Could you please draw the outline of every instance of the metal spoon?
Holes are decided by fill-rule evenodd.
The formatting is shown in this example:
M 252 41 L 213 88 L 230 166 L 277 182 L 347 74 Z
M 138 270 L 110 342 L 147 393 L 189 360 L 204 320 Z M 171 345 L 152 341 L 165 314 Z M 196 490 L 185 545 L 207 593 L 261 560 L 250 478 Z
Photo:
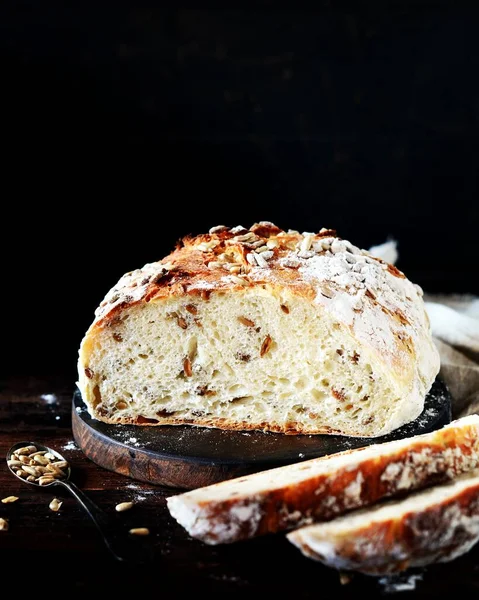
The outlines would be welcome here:
M 14 468 L 9 463 L 12 459 L 15 452 L 21 448 L 32 446 L 36 447 L 36 452 L 41 452 L 50 453 L 59 461 L 69 462 L 55 450 L 36 442 L 24 441 L 15 444 L 8 450 L 6 458 L 8 467 L 13 474 L 23 482 L 36 487 L 45 489 L 57 485 L 64 487 L 71 493 L 88 514 L 99 531 L 105 544 L 115 558 L 120 561 L 129 560 L 141 561 L 141 553 L 137 545 L 134 543 L 135 548 L 128 550 L 123 540 L 123 547 L 118 547 L 119 540 L 118 539 L 118 523 L 114 524 L 111 518 L 89 499 L 87 495 L 77 487 L 74 483 L 70 481 L 71 469 L 69 463 L 67 467 L 61 470 L 65 473 L 64 477 L 54 479 L 52 482 L 41 485 L 34 481 L 29 481 L 17 474 Z

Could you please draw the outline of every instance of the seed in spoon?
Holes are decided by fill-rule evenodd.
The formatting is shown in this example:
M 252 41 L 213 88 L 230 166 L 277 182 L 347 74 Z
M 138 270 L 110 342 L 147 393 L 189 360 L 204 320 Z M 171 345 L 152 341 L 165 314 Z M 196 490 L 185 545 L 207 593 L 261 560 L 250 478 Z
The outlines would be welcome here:
M 9 527 L 9 524 L 7 520 L 3 518 L 0 518 L 0 531 L 7 531 Z
M 17 501 L 19 498 L 15 496 L 9 496 L 4 498 L 0 501 L 4 504 L 12 503 Z
M 128 510 L 132 508 L 133 506 L 133 502 L 129 501 L 131 502 L 123 502 L 116 505 L 115 510 L 118 512 L 123 512 Z
M 55 512 L 58 512 L 61 507 L 63 503 L 58 501 L 58 500 L 59 499 L 55 498 L 50 502 L 49 507 L 50 509 Z
M 32 466 L 24 465 L 23 467 L 23 471 L 24 471 L 30 475 L 37 477 L 38 477 L 42 474 L 37 470 L 37 468 Z
M 35 452 L 37 452 L 37 448 L 35 446 L 31 445 L 32 446 L 26 446 L 18 449 L 13 452 L 19 456 L 22 455 L 29 455 Z
M 26 481 L 31 482 L 35 482 L 36 478 L 35 477 L 30 475 L 26 479 Z
M 46 466 L 46 465 L 50 464 L 50 460 L 42 455 L 40 454 L 35 454 L 34 459 L 35 462 L 42 466 Z
M 40 476 L 36 481 L 38 482 L 40 486 L 43 486 L 53 482 L 55 479 L 52 475 L 51 477 L 47 476 Z

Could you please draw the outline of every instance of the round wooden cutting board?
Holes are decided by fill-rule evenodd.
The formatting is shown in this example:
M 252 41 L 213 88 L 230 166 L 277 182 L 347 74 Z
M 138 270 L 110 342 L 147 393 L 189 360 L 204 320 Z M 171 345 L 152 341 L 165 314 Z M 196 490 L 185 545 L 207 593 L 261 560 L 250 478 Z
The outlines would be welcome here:
M 333 435 L 288 435 L 255 431 L 240 432 L 190 426 L 136 426 L 107 424 L 92 418 L 89 414 L 78 389 L 73 396 L 72 425 L 75 440 L 86 456 L 102 467 L 141 481 L 185 489 L 195 488 L 254 472 L 346 450 L 403 438 L 432 431 L 450 422 L 451 418 L 451 399 L 449 391 L 440 380 L 436 380 L 426 398 L 424 411 L 416 420 L 381 438 L 356 438 Z

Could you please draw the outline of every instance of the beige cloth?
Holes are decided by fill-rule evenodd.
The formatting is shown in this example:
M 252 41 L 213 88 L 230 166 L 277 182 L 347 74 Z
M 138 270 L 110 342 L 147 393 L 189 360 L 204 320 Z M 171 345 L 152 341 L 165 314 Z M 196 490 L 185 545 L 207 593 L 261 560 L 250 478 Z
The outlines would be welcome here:
M 425 294 L 426 309 L 430 320 L 432 333 L 441 358 L 440 376 L 447 386 L 452 396 L 452 417 L 456 418 L 474 413 L 479 413 L 479 298 L 471 295 L 435 295 Z M 398 258 L 397 244 L 393 239 L 383 244 L 370 248 L 372 254 L 394 264 Z

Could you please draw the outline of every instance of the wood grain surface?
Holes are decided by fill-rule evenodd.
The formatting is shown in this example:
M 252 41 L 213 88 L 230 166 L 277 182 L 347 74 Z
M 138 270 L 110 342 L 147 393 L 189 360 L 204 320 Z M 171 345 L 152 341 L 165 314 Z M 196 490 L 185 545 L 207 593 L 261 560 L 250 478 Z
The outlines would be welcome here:
M 238 598 L 248 597 L 303 598 L 332 597 L 338 598 L 385 597 L 391 582 L 355 575 L 348 584 L 342 586 L 337 572 L 305 558 L 281 534 L 225 546 L 208 546 L 190 538 L 170 516 L 165 506 L 165 498 L 174 493 L 173 489 L 139 482 L 101 468 L 85 457 L 73 441 L 71 425 L 71 401 L 75 384 L 58 377 L 4 379 L 0 385 L 0 454 L 3 460 L 11 444 L 24 439 L 36 440 L 59 450 L 72 465 L 72 478 L 100 508 L 117 519 L 122 527 L 148 527 L 152 534 L 148 537 L 126 539 L 126 543 L 136 544 L 139 550 L 152 549 L 152 559 L 141 566 L 115 562 L 106 549 L 98 533 L 76 501 L 60 490 L 38 489 L 23 484 L 10 473 L 5 463 L 0 463 L 0 491 L 2 498 L 11 495 L 20 497 L 15 504 L 0 504 L 0 517 L 8 518 L 9 531 L 0 531 L 0 559 L 4 576 L 10 573 L 19 590 L 48 598 L 61 593 L 85 598 L 101 589 L 113 598 L 124 597 L 180 595 Z M 402 592 L 399 597 L 436 598 L 448 597 L 476 598 L 479 588 L 479 547 L 451 563 L 433 566 L 418 574 L 415 591 Z M 136 503 L 131 511 L 115 514 L 115 504 L 130 500 Z M 48 506 L 54 495 L 64 501 L 59 513 L 52 512 Z

